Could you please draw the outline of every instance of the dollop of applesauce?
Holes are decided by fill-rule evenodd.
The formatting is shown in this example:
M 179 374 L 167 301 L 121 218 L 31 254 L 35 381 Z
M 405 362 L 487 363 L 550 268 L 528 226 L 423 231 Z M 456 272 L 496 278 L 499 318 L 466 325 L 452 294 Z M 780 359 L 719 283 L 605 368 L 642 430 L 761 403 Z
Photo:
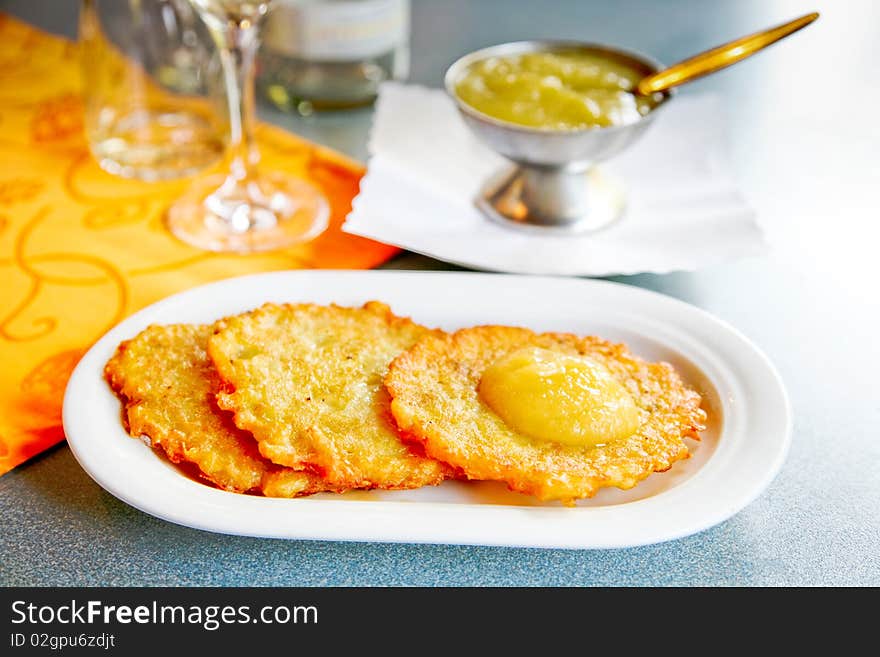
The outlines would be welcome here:
M 636 432 L 640 424 L 639 411 L 632 397 L 602 364 L 586 356 L 571 355 L 536 347 L 525 347 L 509 353 L 488 367 L 483 374 L 478 388 L 481 398 L 513 430 L 534 439 L 578 446 L 594 446 L 626 438 Z
M 624 62 L 598 54 L 576 51 L 562 52 L 539 52 L 501 57 L 492 57 L 472 63 L 455 85 L 455 92 L 460 99 L 480 112 L 497 119 L 530 127 L 558 130 L 570 130 L 631 124 L 652 110 L 663 97 L 662 93 L 646 96 L 638 94 L 634 89 L 645 73 Z

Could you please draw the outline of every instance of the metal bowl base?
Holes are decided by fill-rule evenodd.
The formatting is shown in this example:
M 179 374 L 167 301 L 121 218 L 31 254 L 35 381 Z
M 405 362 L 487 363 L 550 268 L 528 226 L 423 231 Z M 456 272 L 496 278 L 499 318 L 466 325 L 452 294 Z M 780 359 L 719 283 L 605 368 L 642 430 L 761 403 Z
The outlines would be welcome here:
M 597 166 L 585 171 L 574 171 L 528 167 L 517 167 L 512 170 L 506 170 L 491 178 L 480 191 L 475 203 L 486 217 L 506 227 L 540 233 L 560 233 L 565 234 L 595 232 L 607 227 L 623 215 L 626 205 L 626 198 L 623 184 L 615 178 L 604 174 Z

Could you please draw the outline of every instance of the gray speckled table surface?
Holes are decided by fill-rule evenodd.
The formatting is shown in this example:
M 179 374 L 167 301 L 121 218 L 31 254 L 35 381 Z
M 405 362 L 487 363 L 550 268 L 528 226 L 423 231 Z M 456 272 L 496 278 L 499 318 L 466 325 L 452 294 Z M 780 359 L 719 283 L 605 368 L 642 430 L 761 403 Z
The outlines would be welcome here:
M 656 546 L 610 551 L 559 551 L 419 545 L 294 542 L 221 536 L 171 525 L 126 506 L 93 483 L 62 444 L 0 478 L 0 585 L 779 585 L 880 585 L 880 367 L 878 282 L 880 134 L 874 115 L 880 96 L 873 51 L 880 37 L 880 5 L 869 0 L 844 3 L 777 1 L 622 0 L 618 2 L 495 0 L 414 0 L 412 80 L 437 87 L 446 66 L 460 53 L 497 42 L 534 37 L 566 37 L 609 42 L 640 49 L 668 61 L 816 8 L 823 12 L 820 22 L 794 38 L 743 64 L 696 84 L 687 92 L 711 89 L 723 95 L 727 108 L 731 158 L 738 181 L 757 210 L 772 247 L 766 255 L 690 273 L 632 276 L 617 280 L 660 291 L 707 309 L 740 329 L 772 357 L 788 386 L 795 415 L 794 445 L 780 475 L 760 498 L 727 522 L 696 535 Z M 363 159 L 369 110 L 301 120 L 266 111 L 264 118 Z M 0 0 L 0 7 L 46 29 L 72 35 L 77 2 Z M 449 266 L 406 253 L 387 265 L 391 268 L 445 269 Z

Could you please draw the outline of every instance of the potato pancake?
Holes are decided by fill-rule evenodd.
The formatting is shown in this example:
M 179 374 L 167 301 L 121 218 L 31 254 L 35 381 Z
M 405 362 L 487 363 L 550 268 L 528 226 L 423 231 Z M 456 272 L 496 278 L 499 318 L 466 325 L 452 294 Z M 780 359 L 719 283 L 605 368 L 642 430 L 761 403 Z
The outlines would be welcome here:
M 631 354 L 625 346 L 597 338 L 555 333 L 538 334 L 527 329 L 497 326 L 482 326 L 443 335 L 429 334 L 392 362 L 385 382 L 392 398 L 391 409 L 398 426 L 423 444 L 428 455 L 461 469 L 471 479 L 505 481 L 512 490 L 532 494 L 543 500 L 560 500 L 569 505 L 579 498 L 590 497 L 601 487 L 630 488 L 652 473 L 669 469 L 675 461 L 690 456 L 684 438 L 698 439 L 706 418 L 698 393 L 686 387 L 669 363 L 649 363 Z M 515 430 L 488 405 L 479 391 L 484 372 L 507 356 L 525 348 L 537 348 L 572 356 L 583 356 L 600 365 L 634 402 L 637 413 L 632 435 L 591 445 L 575 445 L 549 440 L 538 440 Z
M 389 397 L 382 383 L 390 361 L 425 335 L 434 333 L 408 319 L 395 316 L 387 305 L 372 301 L 359 308 L 306 304 L 266 304 L 257 310 L 219 322 L 207 348 L 225 387 L 217 396 L 219 406 L 234 413 L 236 426 L 255 435 L 261 454 L 275 463 L 299 469 L 314 468 L 332 485 L 343 487 L 405 489 L 440 483 L 451 472 L 447 466 L 419 453 L 401 439 L 389 411 Z
M 124 403 L 126 428 L 133 437 L 146 437 L 154 448 L 162 450 L 173 463 L 191 463 L 198 467 L 202 477 L 221 488 L 238 492 L 258 492 L 269 486 L 272 495 L 290 497 L 310 494 L 331 489 L 321 478 L 311 473 L 280 468 L 262 457 L 252 436 L 234 425 L 231 415 L 216 406 L 214 394 L 220 382 L 206 351 L 207 341 L 212 332 L 211 325 L 178 325 L 150 326 L 132 339 L 121 343 L 105 367 L 105 378 Z M 279 480 L 285 481 L 284 487 L 277 485 Z

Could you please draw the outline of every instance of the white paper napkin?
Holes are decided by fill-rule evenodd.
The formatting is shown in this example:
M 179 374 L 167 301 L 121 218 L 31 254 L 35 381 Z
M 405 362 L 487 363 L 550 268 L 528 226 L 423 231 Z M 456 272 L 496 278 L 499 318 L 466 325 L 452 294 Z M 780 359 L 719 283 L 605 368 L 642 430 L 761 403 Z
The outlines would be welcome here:
M 623 180 L 627 189 L 627 210 L 622 219 L 600 232 L 580 235 L 540 235 L 504 227 L 483 217 L 473 202 L 485 179 L 510 163 L 479 142 L 464 124 L 450 99 L 442 91 L 388 82 L 381 87 L 369 148 L 368 170 L 342 230 L 476 269 L 521 273 L 599 276 L 692 269 L 759 251 L 765 246 L 755 215 L 723 168 L 721 104 L 715 96 L 680 95 L 663 110 L 643 137 L 627 151 L 602 165 L 605 172 Z

